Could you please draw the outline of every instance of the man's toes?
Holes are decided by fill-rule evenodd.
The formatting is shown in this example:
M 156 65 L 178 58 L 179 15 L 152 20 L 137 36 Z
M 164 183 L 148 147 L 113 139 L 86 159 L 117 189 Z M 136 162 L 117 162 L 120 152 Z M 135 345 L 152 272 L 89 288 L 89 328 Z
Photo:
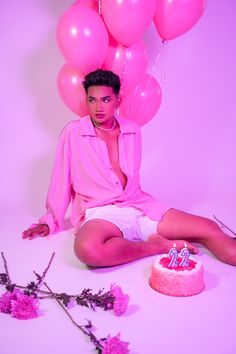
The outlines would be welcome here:
M 199 253 L 199 251 L 197 247 L 190 243 L 184 240 L 182 240 L 177 243 L 177 248 L 179 252 L 180 252 L 183 247 L 187 246 L 188 250 L 191 252 L 189 253 L 195 254 Z
M 188 248 L 191 253 L 195 254 L 199 253 L 199 251 L 197 247 L 191 244 L 188 244 Z

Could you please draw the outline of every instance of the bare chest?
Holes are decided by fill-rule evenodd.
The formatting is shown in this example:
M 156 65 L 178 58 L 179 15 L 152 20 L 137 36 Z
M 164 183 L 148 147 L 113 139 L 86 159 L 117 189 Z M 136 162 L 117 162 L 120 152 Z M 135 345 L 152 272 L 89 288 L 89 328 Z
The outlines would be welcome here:
M 117 130 L 113 132 L 108 134 L 106 133 L 98 133 L 99 136 L 106 144 L 111 167 L 119 179 L 123 187 L 124 188 L 125 188 L 127 181 L 127 177 L 123 172 L 121 169 L 120 164 L 119 147 L 118 143 L 119 139 L 119 130 Z

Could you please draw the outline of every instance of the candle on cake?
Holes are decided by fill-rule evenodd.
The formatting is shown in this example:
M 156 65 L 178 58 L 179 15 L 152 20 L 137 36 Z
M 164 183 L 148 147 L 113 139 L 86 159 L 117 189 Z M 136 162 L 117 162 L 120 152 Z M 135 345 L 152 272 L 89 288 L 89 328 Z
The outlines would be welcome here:
M 187 245 L 188 244 L 184 243 L 184 248 L 181 249 L 180 253 L 180 257 L 182 257 L 182 259 L 179 265 L 181 267 L 187 267 L 189 266 L 189 262 L 190 252 L 187 247 Z
M 168 266 L 169 267 L 173 267 L 173 268 L 178 266 L 178 251 L 176 247 L 176 243 L 174 243 L 172 248 L 171 248 L 169 252 L 169 256 L 171 257 L 171 260 Z

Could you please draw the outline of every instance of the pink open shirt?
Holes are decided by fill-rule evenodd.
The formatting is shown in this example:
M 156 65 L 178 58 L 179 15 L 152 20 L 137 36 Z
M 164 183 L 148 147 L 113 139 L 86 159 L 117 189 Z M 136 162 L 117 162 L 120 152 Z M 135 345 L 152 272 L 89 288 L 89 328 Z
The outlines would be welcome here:
M 69 122 L 65 127 L 60 135 L 46 203 L 47 213 L 40 218 L 40 222 L 48 224 L 51 234 L 62 230 L 65 213 L 72 200 L 71 221 L 74 226 L 78 226 L 84 219 L 84 213 L 87 208 L 111 204 L 115 204 L 121 207 L 132 206 L 142 211 L 153 220 L 160 220 L 167 209 L 167 205 L 162 204 L 154 198 L 141 190 L 139 173 L 141 158 L 141 138 L 139 126 L 133 122 L 120 117 L 116 117 L 121 131 L 118 142 L 120 167 L 127 176 L 127 183 L 124 190 L 121 183 L 111 167 L 107 147 L 104 141 L 97 137 L 89 115 L 80 119 Z

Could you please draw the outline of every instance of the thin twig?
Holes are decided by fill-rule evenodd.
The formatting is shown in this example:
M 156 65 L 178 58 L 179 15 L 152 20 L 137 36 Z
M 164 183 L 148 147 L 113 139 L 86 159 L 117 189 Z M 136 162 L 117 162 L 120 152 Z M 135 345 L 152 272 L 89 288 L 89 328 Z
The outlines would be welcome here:
M 82 293 L 74 295 L 75 294 L 71 295 L 65 294 L 66 295 L 70 298 L 73 299 L 80 298 L 85 299 L 83 298 L 87 299 L 86 296 L 83 296 L 83 291 Z M 52 297 L 51 292 L 45 290 L 37 289 L 36 290 L 37 293 L 45 294 L 45 296 L 49 296 Z M 28 288 L 27 286 L 17 285 L 19 284 L 14 284 L 14 287 L 17 288 L 27 290 Z M 61 296 L 63 294 L 61 293 L 54 293 L 54 297 L 58 297 L 57 298 Z
M 29 288 L 27 286 L 23 286 L 15 284 L 14 285 L 15 288 L 23 289 L 27 290 Z M 49 292 L 44 290 L 38 289 L 35 291 L 40 293 L 47 294 L 51 294 Z
M 68 310 L 66 308 L 55 295 L 46 283 L 44 282 L 45 287 L 47 288 L 52 296 L 58 303 L 65 312 L 75 326 L 79 329 L 86 335 L 87 335 L 94 344 L 99 352 L 101 352 L 101 345 L 99 341 L 91 331 L 87 332 L 84 328 L 77 323 L 70 314 Z
M 221 221 L 218 219 L 217 218 L 214 214 L 213 217 L 216 221 L 220 223 L 222 227 L 226 228 L 226 229 L 236 236 L 236 233 L 231 229 L 227 226 Z
M 53 253 L 48 264 L 48 265 L 44 271 L 42 277 L 40 277 L 40 278 L 36 284 L 35 286 L 36 290 L 42 283 L 46 275 L 46 274 L 50 267 L 52 262 L 55 255 L 55 252 L 53 252 Z M 35 274 L 37 273 L 35 272 L 34 272 Z
M 46 299 L 51 299 L 55 297 L 53 296 L 49 293 L 49 295 L 41 296 L 37 296 L 37 299 L 41 299 L 39 300 Z
M 8 285 L 12 285 L 12 284 L 9 274 L 7 264 L 7 262 L 3 252 L 1 252 L 1 256 L 2 256 L 4 262 L 4 266 L 8 281 Z
M 38 293 L 40 293 L 48 295 L 52 296 L 50 295 L 52 294 L 48 291 L 39 289 L 36 289 L 37 294 Z M 27 286 L 17 285 L 19 284 L 14 284 L 15 289 L 16 288 L 23 289 L 27 290 L 28 288 Z M 68 295 L 68 297 L 73 298 L 77 298 L 75 297 L 80 296 L 80 294 L 78 295 Z M 60 293 L 54 293 L 55 296 L 59 296 L 62 294 Z
M 80 326 L 73 318 L 68 311 L 59 300 L 52 291 L 46 283 L 44 282 L 45 287 L 47 288 L 52 296 L 58 303 L 66 313 L 67 315 L 75 326 L 81 330 L 84 334 L 88 335 L 87 331 L 84 330 L 83 327 Z

